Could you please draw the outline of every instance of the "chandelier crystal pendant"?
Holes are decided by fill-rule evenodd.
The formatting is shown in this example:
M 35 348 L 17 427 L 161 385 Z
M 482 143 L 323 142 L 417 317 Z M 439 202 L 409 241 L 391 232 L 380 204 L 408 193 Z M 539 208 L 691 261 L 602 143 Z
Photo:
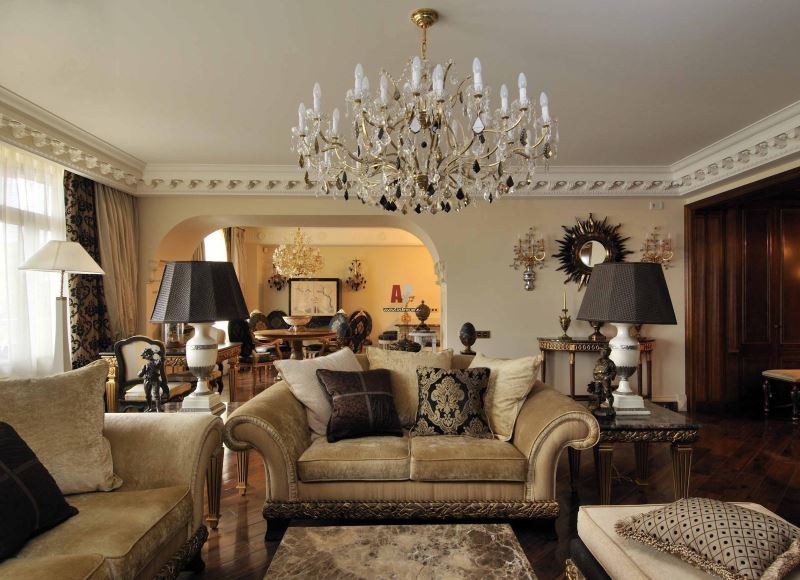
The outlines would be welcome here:
M 308 245 L 307 236 L 297 227 L 293 244 L 282 244 L 276 248 L 273 254 L 273 264 L 278 274 L 287 278 L 310 278 L 323 267 L 323 260 L 317 248 Z
M 536 168 L 556 156 L 558 139 L 557 120 L 551 116 L 547 95 L 541 92 L 538 106 L 528 97 L 526 76 L 521 72 L 518 78 L 519 97 L 511 101 L 506 84 L 499 88 L 499 106 L 493 109 L 491 88 L 483 82 L 481 62 L 475 57 L 472 75 L 460 80 L 452 72 L 453 60 L 434 65 L 427 59 L 427 31 L 438 19 L 438 13 L 430 9 L 419 9 L 412 13 L 411 20 L 422 30 L 421 55 L 410 60 L 398 79 L 381 69 L 377 90 L 373 91 L 361 65 L 356 65 L 354 87 L 346 93 L 345 120 L 337 108 L 329 115 L 322 111 L 320 84 L 314 84 L 312 108 L 299 104 L 297 126 L 292 129 L 292 148 L 298 154 L 306 185 L 319 185 L 319 194 L 358 200 L 394 212 L 431 213 L 457 211 L 482 198 L 489 202 L 531 185 Z

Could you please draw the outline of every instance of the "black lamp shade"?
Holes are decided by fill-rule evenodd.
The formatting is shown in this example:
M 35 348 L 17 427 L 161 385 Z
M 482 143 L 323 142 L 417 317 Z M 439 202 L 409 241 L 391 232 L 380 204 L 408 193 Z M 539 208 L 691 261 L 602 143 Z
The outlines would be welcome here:
M 198 261 L 167 262 L 150 321 L 155 323 L 176 322 L 200 323 L 249 318 L 248 310 L 233 265 L 229 262 Z
M 639 324 L 677 324 L 675 315 L 661 264 L 637 262 L 626 263 L 601 263 L 594 266 L 577 318 L 581 320 Z

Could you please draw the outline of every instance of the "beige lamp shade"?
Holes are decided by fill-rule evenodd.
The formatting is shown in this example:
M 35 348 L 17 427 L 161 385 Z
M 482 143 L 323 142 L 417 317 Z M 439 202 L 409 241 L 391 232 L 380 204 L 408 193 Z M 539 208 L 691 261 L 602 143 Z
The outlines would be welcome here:
M 101 268 L 79 243 L 57 240 L 50 240 L 23 264 L 19 268 L 20 270 L 53 271 L 81 274 L 92 274 L 105 275 Z

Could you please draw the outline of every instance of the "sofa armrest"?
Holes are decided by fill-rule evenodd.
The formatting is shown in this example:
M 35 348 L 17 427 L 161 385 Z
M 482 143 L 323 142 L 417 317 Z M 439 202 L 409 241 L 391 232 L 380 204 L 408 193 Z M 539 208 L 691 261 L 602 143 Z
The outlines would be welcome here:
M 582 405 L 538 380 L 522 408 L 516 422 L 512 443 L 528 458 L 528 472 L 526 484 L 526 499 L 531 500 L 554 500 L 556 496 L 555 492 L 556 472 L 560 455 L 564 448 L 587 449 L 593 447 L 599 439 L 599 426 L 594 416 Z
M 226 423 L 224 434 L 225 444 L 232 450 L 243 451 L 253 447 L 261 454 L 264 460 L 266 480 L 266 500 L 293 500 L 297 498 L 297 461 L 310 444 L 310 432 L 305 409 L 290 391 L 285 381 L 279 381 L 234 411 Z
M 195 529 L 202 523 L 205 477 L 212 455 L 221 451 L 223 428 L 222 419 L 211 415 L 188 413 L 128 413 L 128 414 L 105 414 L 104 434 L 110 441 L 115 473 L 123 479 L 122 489 L 148 489 L 171 486 L 185 486 L 189 488 L 194 505 L 191 531 Z

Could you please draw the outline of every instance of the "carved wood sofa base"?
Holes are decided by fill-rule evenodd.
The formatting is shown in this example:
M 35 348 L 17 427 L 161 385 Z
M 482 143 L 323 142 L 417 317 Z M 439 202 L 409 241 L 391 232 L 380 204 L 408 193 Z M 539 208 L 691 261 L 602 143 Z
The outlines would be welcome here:
M 166 563 L 162 567 L 159 572 L 154 578 L 154 580 L 173 580 L 192 563 L 199 557 L 202 548 L 208 537 L 208 531 L 206 526 L 200 526 L 196 531 L 184 544 L 172 558 Z
M 559 512 L 559 503 L 553 500 L 531 501 L 428 501 L 409 502 L 397 501 L 329 501 L 266 501 L 263 510 L 264 518 L 289 519 L 433 519 L 468 518 L 541 519 L 557 518 Z

